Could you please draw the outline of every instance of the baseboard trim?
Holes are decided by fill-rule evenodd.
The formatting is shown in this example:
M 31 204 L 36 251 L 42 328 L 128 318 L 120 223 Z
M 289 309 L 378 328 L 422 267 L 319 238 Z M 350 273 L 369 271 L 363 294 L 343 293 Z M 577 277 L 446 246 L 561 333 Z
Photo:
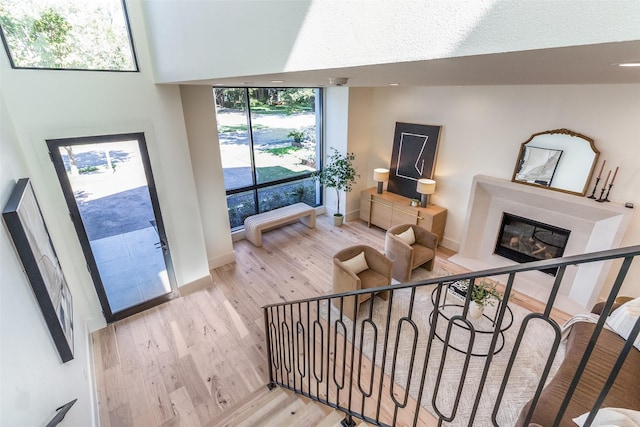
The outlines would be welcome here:
M 210 258 L 208 261 L 209 270 L 228 264 L 235 262 L 236 258 L 235 256 L 235 252 L 231 252 L 214 258 Z M 244 236 L 244 230 L 243 233 Z
M 458 242 L 446 237 L 444 237 L 442 241 L 441 240 L 440 245 L 455 252 L 459 252 L 460 244 L 460 242 Z
M 178 291 L 180 298 L 190 294 L 207 288 L 213 285 L 213 280 L 211 276 L 212 275 L 208 275 L 201 278 L 191 282 L 179 287 Z

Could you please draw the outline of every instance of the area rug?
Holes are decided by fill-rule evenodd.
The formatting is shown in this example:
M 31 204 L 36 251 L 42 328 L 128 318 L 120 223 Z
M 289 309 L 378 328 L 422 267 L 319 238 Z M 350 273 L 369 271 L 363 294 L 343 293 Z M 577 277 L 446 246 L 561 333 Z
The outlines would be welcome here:
M 430 327 L 429 318 L 433 309 L 432 294 L 437 285 L 417 287 L 411 317 L 420 332 L 415 340 L 416 355 L 412 365 L 411 360 L 414 336 L 409 322 L 401 322 L 397 353 L 395 348 L 396 334 L 401 318 L 407 316 L 411 297 L 411 289 L 394 290 L 390 321 L 389 345 L 384 365 L 386 374 L 391 376 L 391 365 L 395 355 L 397 365 L 394 375 L 395 391 L 408 389 L 410 396 L 417 400 Z M 436 407 L 445 417 L 452 416 L 456 401 L 458 405 L 453 421 L 443 425 L 460 426 L 469 425 L 469 420 L 487 357 L 471 357 L 461 394 L 457 400 L 458 387 L 465 358 L 463 353 L 448 349 L 434 406 L 432 402 L 444 346 L 441 340 L 434 338 L 428 365 L 421 405 L 437 417 Z M 529 321 L 496 416 L 497 423 L 501 426 L 514 426 L 521 409 L 534 394 L 553 340 L 553 329 L 545 322 L 538 319 Z M 504 333 L 504 348 L 493 357 L 473 425 L 481 426 L 492 425 L 491 416 L 505 370 L 522 321 L 531 312 L 511 302 L 509 306 L 513 314 L 513 324 Z M 377 297 L 365 302 L 360 306 L 356 323 L 356 348 L 362 348 L 363 354 L 372 360 L 375 346 L 375 365 L 382 366 L 382 349 L 388 309 L 387 302 Z M 412 282 L 450 275 L 447 271 L 437 266 L 432 273 L 419 268 L 413 273 Z M 453 327 L 450 343 L 465 349 L 470 336 L 463 328 Z M 379 327 L 376 338 L 372 328 L 366 326 L 362 339 L 360 339 L 362 323 L 370 314 L 370 301 L 373 301 L 372 319 Z M 482 352 L 488 349 L 491 335 L 487 334 L 481 338 L 476 338 L 475 352 Z M 553 376 L 564 355 L 564 345 L 561 345 L 554 360 L 549 379 Z M 446 337 L 447 319 L 438 321 L 437 333 L 442 337 Z M 346 337 L 351 340 L 353 323 L 345 317 Z M 336 319 L 340 312 L 331 304 L 331 319 Z M 320 316 L 327 319 L 326 305 Z M 471 321 L 479 328 L 485 327 L 478 321 Z M 491 309 L 484 314 L 491 316 Z M 408 383 L 410 371 L 412 379 Z

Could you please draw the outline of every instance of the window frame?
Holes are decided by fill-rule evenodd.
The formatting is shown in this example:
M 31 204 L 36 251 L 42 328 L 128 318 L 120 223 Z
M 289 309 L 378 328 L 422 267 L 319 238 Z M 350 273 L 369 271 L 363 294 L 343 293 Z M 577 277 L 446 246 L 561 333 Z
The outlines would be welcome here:
M 15 64 L 13 56 L 7 40 L 6 41 L 5 30 L 0 22 L 0 36 L 11 67 L 12 69 L 21 70 L 36 70 L 59 71 L 76 71 L 99 72 L 132 73 L 136 73 L 140 72 L 140 69 L 138 61 L 128 12 L 125 0 L 120 0 L 121 5 L 130 47 L 134 69 L 129 70 L 111 69 L 74 68 L 66 68 L 23 66 L 19 66 Z
M 272 87 L 258 86 L 254 87 L 218 86 L 212 86 L 215 98 L 215 89 L 243 89 L 245 94 L 244 98 L 244 106 L 247 123 L 247 130 L 249 142 L 251 173 L 253 184 L 232 189 L 227 189 L 225 184 L 225 197 L 228 201 L 229 196 L 248 192 L 252 191 L 255 210 L 254 215 L 260 213 L 267 211 L 260 211 L 259 191 L 263 189 L 289 183 L 306 180 L 321 172 L 323 164 L 324 146 L 324 87 Z M 258 183 L 257 170 L 255 160 L 255 155 L 254 140 L 249 91 L 251 89 L 314 89 L 316 92 L 315 109 L 316 125 L 316 170 L 313 172 L 309 172 L 268 182 Z M 314 207 L 322 206 L 324 202 L 323 186 L 318 182 L 316 195 L 317 203 Z M 231 226 L 231 231 L 236 232 L 244 229 L 244 224 L 236 227 Z M 227 211 L 229 211 L 229 207 L 227 202 Z M 223 170 L 225 165 L 221 165 Z

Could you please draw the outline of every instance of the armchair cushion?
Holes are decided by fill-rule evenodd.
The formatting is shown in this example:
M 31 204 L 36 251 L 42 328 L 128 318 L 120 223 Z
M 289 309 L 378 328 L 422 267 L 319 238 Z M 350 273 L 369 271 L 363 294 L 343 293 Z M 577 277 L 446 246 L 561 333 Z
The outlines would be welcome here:
M 415 236 L 415 232 L 414 234 L 413 228 L 409 227 L 407 230 L 396 235 L 397 237 L 405 242 L 409 245 L 413 245 L 416 241 Z
M 364 251 L 359 253 L 359 254 L 352 258 L 342 261 L 343 266 L 355 274 L 358 274 L 364 271 L 369 269 L 369 265 L 368 265 L 366 260 Z

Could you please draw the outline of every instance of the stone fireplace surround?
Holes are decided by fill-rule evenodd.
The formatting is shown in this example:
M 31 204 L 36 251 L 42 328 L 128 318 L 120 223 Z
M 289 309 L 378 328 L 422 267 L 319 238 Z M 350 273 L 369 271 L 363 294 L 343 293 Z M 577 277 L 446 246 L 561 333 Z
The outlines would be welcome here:
M 615 202 L 599 203 L 589 198 L 513 182 L 483 175 L 476 175 L 473 180 L 460 250 L 449 260 L 473 271 L 515 265 L 513 261 L 494 254 L 495 245 L 504 212 L 571 230 L 564 256 L 587 253 L 620 247 L 624 234 L 630 222 L 633 211 Z M 599 262 L 591 264 L 567 267 L 560 288 L 555 307 L 571 314 L 589 311 L 598 298 L 607 278 L 612 262 Z M 515 290 L 546 303 L 555 278 L 541 272 L 518 273 L 514 285 Z M 506 276 L 495 278 L 506 284 Z

